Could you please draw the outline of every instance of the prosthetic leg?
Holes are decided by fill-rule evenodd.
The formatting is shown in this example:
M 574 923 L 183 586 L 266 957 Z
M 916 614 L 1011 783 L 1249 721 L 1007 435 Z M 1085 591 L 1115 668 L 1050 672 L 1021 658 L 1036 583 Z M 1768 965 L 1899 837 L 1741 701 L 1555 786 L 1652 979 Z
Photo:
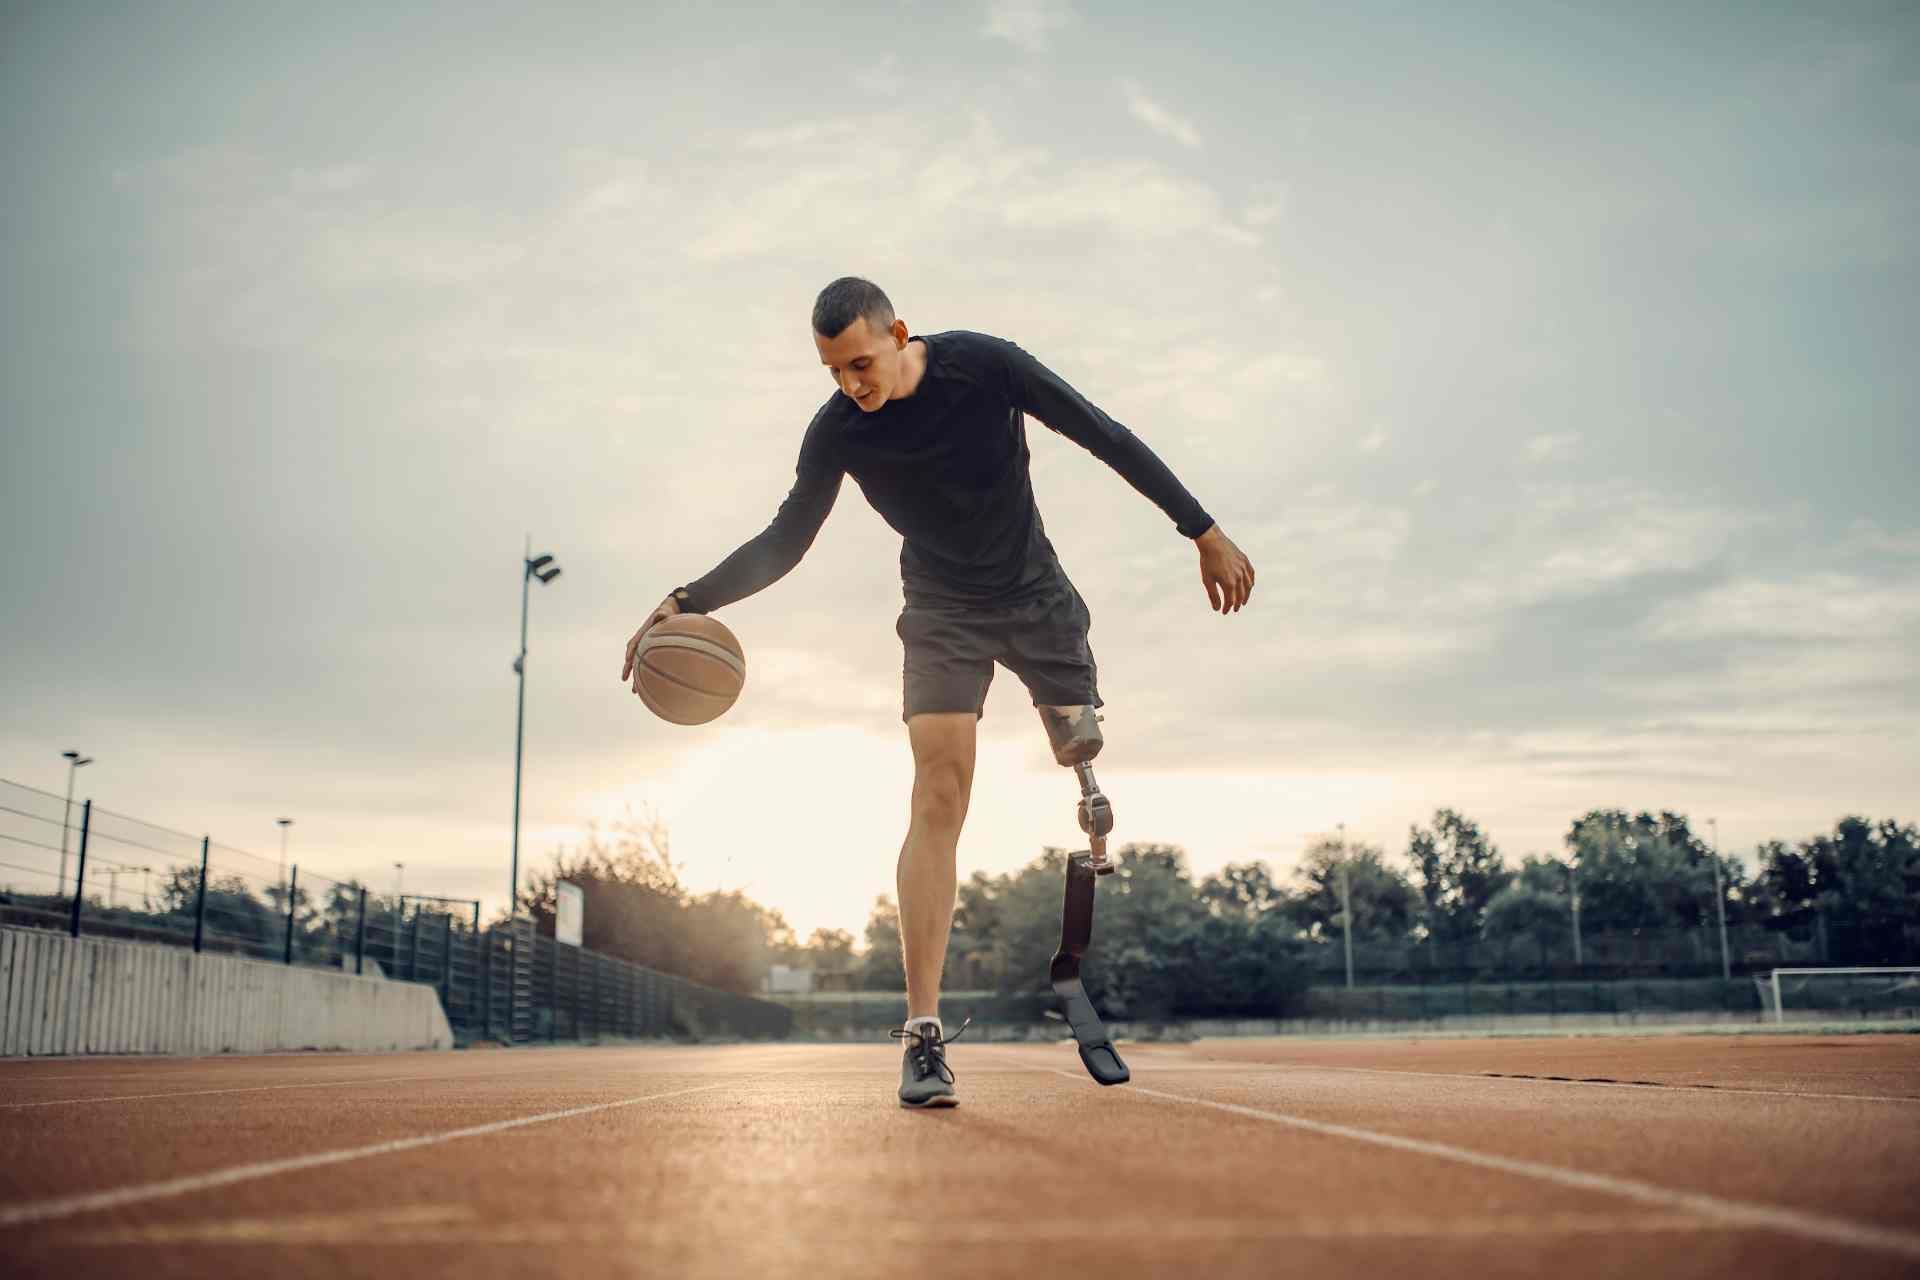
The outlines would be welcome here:
M 1080 827 L 1089 836 L 1090 850 L 1068 855 L 1061 945 L 1050 965 L 1050 982 L 1064 1006 L 1064 1015 L 1074 1035 L 1083 1064 L 1099 1085 L 1117 1085 L 1131 1078 L 1088 996 L 1080 976 L 1080 964 L 1091 938 L 1096 876 L 1110 873 L 1115 865 L 1107 858 L 1106 839 L 1112 828 L 1112 808 L 1096 783 L 1090 763 L 1104 745 L 1093 706 L 1078 706 L 1066 711 L 1044 706 L 1038 708 L 1057 762 L 1074 770 L 1082 792 L 1076 811 Z

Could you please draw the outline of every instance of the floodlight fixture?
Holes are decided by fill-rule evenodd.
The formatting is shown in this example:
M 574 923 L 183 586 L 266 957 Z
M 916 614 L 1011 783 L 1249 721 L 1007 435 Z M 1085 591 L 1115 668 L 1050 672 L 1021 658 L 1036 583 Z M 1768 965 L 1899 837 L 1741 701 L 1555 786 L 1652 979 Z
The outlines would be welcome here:
M 63 758 L 69 762 L 69 774 L 63 820 L 60 869 L 57 885 L 57 894 L 63 894 L 67 863 L 72 799 L 75 773 L 78 768 L 93 762 L 92 758 L 76 750 L 66 750 L 61 753 Z

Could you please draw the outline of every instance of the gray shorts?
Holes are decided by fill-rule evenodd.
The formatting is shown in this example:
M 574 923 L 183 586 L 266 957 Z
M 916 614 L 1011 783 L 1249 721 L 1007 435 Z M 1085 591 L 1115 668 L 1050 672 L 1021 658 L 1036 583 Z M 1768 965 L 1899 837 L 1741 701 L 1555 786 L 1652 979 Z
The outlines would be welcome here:
M 981 716 L 996 661 L 1021 679 L 1036 705 L 1104 705 L 1097 691 L 1097 670 L 1089 645 L 1090 612 L 1072 583 L 1064 581 L 1058 589 L 1015 605 L 954 607 L 906 606 L 895 627 L 904 647 L 904 720 L 921 713 L 971 711 Z

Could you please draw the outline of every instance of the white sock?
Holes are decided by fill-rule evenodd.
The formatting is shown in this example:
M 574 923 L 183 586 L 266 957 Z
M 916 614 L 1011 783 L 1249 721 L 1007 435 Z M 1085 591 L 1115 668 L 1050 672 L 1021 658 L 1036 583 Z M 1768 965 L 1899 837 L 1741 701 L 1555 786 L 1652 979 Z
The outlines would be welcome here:
M 904 1023 L 904 1029 L 911 1031 L 926 1024 L 931 1024 L 942 1040 L 944 1040 L 944 1028 L 940 1018 L 936 1016 L 928 1017 L 911 1017 Z

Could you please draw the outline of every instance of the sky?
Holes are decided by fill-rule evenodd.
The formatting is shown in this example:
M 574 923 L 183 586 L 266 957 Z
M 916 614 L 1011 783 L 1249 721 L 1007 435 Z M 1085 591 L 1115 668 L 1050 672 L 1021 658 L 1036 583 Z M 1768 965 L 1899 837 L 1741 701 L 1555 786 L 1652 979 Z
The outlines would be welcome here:
M 565 570 L 531 599 L 521 866 L 628 814 L 660 817 L 687 885 L 747 891 L 798 929 L 860 927 L 892 882 L 912 774 L 900 710 L 898 541 L 849 484 L 806 561 L 777 585 L 720 613 L 748 654 L 741 701 L 704 728 L 656 721 L 617 679 L 624 642 L 658 600 L 764 527 L 790 483 L 802 430 L 832 389 L 808 336 L 813 294 L 842 273 L 877 279 L 914 332 L 969 328 L 1016 340 L 1152 446 L 1254 562 L 1259 583 L 1245 611 L 1210 613 L 1191 544 L 1101 462 L 1032 423 L 1033 482 L 1048 532 L 1091 609 L 1108 741 L 1096 771 L 1116 810 L 1115 839 L 1179 843 L 1198 874 L 1257 857 L 1281 873 L 1335 825 L 1393 852 L 1442 805 L 1471 815 L 1510 858 L 1559 851 L 1571 820 L 1592 807 L 1685 811 L 1735 852 L 1828 829 L 1843 814 L 1920 819 L 1920 384 L 1907 331 L 1920 285 L 1920 13 L 1910 4 L 1537 5 L 942 3 L 707 5 L 7 5 L 0 14 L 0 410 L 4 423 L 0 777 L 58 793 L 69 747 L 93 755 L 79 791 L 118 811 L 273 857 L 287 815 L 294 862 L 338 880 L 356 876 L 501 906 L 509 880 L 520 572 L 526 538 Z M 999 671 L 988 701 L 959 871 L 1001 873 L 1077 836 L 1075 798 L 1016 679 Z

